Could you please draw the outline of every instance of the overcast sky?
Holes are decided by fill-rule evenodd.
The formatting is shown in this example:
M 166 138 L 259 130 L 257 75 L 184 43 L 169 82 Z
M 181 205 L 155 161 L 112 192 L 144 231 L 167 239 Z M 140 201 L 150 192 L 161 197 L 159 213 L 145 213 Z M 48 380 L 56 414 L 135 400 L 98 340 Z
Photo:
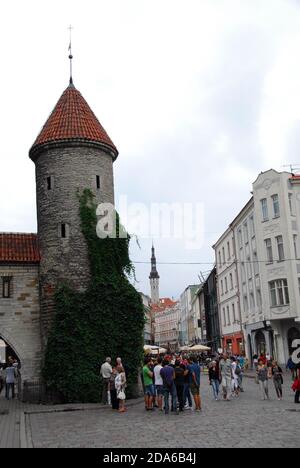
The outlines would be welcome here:
M 128 203 L 142 202 L 149 206 L 156 202 L 201 203 L 204 208 L 204 242 L 200 249 L 188 249 L 185 240 L 154 239 L 158 262 L 202 262 L 200 266 L 158 265 L 161 282 L 161 296 L 178 297 L 188 284 L 198 283 L 198 272 L 209 270 L 214 259 L 212 245 L 250 197 L 251 185 L 258 173 L 272 167 L 282 171 L 285 164 L 300 164 L 300 2 L 296 0 L 115 0 L 42 0 L 16 0 L 12 2 L 1 2 L 0 29 L 1 58 L 0 91 L 1 164 L 0 175 L 0 231 L 36 232 L 35 187 L 34 166 L 28 157 L 28 151 L 45 121 L 68 83 L 68 25 L 73 24 L 74 83 L 86 99 L 118 148 L 120 154 L 115 164 L 115 181 L 116 201 L 122 195 L 128 196 Z M 148 239 L 140 239 L 140 250 L 133 242 L 130 256 L 136 261 L 149 261 L 152 239 L 150 234 Z M 138 290 L 149 293 L 149 265 L 136 265 Z

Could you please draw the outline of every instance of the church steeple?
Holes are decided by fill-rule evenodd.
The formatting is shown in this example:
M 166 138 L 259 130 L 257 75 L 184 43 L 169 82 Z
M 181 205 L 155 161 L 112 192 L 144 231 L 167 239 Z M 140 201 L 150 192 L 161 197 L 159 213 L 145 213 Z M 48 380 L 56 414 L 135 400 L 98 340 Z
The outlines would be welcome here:
M 150 279 L 151 297 L 152 304 L 158 304 L 159 302 L 159 279 L 160 279 L 159 275 L 157 271 L 156 261 L 155 250 L 154 246 L 152 244 L 151 268 L 151 270 L 149 278 Z

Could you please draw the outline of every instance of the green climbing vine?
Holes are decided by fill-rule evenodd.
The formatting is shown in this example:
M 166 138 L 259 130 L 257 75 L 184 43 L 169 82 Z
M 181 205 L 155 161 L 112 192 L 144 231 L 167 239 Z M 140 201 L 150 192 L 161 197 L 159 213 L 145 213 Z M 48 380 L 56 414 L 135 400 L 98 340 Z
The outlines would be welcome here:
M 129 257 L 130 235 L 124 236 L 124 230 L 116 214 L 116 238 L 98 238 L 96 231 L 97 220 L 95 199 L 93 193 L 86 189 L 78 196 L 82 231 L 87 242 L 91 274 L 90 284 L 85 292 L 78 292 L 65 285 L 61 285 L 55 292 L 55 319 L 48 340 L 43 374 L 48 389 L 57 393 L 64 402 L 99 402 L 101 391 L 101 380 L 99 376 L 99 365 L 110 355 L 114 361 L 119 355 L 126 367 L 128 382 L 127 395 L 133 395 L 137 381 L 139 368 L 143 353 L 144 310 L 141 298 L 128 279 L 135 271 Z

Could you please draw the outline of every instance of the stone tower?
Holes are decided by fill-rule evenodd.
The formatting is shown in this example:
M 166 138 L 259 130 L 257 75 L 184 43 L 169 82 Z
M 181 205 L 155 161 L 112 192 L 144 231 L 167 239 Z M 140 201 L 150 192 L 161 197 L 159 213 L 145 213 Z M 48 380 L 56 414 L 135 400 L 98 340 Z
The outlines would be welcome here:
M 71 77 L 69 85 L 62 95 L 29 152 L 29 156 L 35 164 L 36 172 L 36 189 L 39 249 L 41 257 L 40 264 L 40 284 L 41 326 L 43 345 L 46 342 L 53 316 L 53 294 L 56 286 L 63 282 L 80 291 L 85 289 L 91 276 L 86 242 L 81 230 L 80 223 L 78 194 L 87 188 L 93 191 L 97 204 L 101 202 L 114 203 L 113 163 L 118 155 L 117 149 L 81 94 L 75 87 Z
M 152 247 L 151 266 L 151 270 L 149 278 L 150 279 L 151 297 L 152 304 L 159 304 L 159 279 L 160 279 L 159 275 L 157 271 L 156 263 L 155 250 L 153 245 Z

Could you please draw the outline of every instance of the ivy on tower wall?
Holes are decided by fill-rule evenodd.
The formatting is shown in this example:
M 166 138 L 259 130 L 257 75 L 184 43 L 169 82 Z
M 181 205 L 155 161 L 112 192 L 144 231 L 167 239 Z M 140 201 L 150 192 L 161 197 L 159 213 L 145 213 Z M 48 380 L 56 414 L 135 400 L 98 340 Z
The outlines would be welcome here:
M 101 381 L 98 369 L 108 355 L 114 360 L 120 356 L 126 368 L 128 381 L 127 396 L 132 395 L 137 382 L 139 369 L 143 354 L 144 309 L 140 295 L 131 284 L 128 277 L 134 274 L 134 269 L 129 257 L 130 235 L 125 236 L 117 214 L 116 219 L 116 238 L 98 238 L 96 231 L 97 219 L 95 202 L 93 193 L 86 189 L 79 196 L 79 205 L 82 231 L 87 241 L 91 273 L 91 280 L 88 289 L 84 292 L 75 291 L 66 284 L 60 285 L 55 294 L 55 304 L 56 314 L 49 337 L 45 357 L 44 376 L 47 387 L 50 391 L 57 393 L 63 402 L 99 402 L 101 397 Z

